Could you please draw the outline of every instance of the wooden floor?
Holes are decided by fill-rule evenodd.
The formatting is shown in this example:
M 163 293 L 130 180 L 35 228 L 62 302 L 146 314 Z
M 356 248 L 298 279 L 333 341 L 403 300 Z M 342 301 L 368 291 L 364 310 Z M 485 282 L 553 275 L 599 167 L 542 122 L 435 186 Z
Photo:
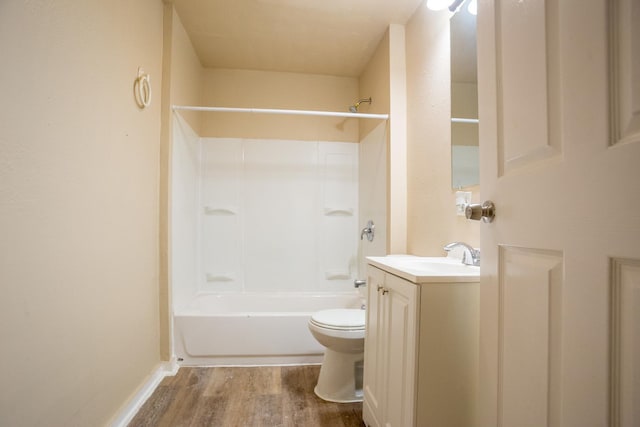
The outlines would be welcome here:
M 364 426 L 362 419 L 362 403 L 340 404 L 322 401 L 313 392 L 319 373 L 319 366 L 288 366 L 284 367 L 200 368 L 181 368 L 176 376 L 165 378 L 129 425 L 130 427 L 149 426 L 191 426 L 252 427 L 256 426 L 273 427 L 279 426 L 330 427 Z

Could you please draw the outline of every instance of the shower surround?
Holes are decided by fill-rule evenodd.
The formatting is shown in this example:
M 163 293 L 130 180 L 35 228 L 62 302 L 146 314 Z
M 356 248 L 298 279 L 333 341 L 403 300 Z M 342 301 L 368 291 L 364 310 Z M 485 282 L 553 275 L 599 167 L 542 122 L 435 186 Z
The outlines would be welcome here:
M 305 326 L 310 314 L 320 309 L 359 306 L 361 299 L 352 285 L 358 274 L 359 229 L 358 224 L 358 169 L 359 147 L 357 143 L 219 138 L 200 138 L 177 113 L 174 123 L 172 175 L 172 302 L 174 318 L 174 352 L 185 364 L 208 365 L 319 362 L 323 349 L 311 336 Z

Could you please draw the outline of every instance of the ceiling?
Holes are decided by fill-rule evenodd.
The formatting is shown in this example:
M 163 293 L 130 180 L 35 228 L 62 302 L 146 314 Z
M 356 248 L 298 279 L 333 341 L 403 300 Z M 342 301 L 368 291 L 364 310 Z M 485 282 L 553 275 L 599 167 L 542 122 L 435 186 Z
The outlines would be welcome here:
M 191 40 L 203 66 L 210 68 L 227 68 L 282 71 L 356 77 L 360 75 L 372 55 L 390 23 L 405 24 L 423 0 L 174 0 L 175 8 Z

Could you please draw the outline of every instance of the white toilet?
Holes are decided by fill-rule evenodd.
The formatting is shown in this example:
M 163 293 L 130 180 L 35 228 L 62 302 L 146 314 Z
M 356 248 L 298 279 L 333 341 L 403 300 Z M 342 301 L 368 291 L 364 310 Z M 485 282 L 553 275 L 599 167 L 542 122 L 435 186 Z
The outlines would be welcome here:
M 316 395 L 324 400 L 341 403 L 356 402 L 362 401 L 362 372 L 364 355 L 365 309 L 332 309 L 317 312 L 312 315 L 308 325 L 311 332 L 318 342 L 326 348 L 317 384 L 314 390 Z

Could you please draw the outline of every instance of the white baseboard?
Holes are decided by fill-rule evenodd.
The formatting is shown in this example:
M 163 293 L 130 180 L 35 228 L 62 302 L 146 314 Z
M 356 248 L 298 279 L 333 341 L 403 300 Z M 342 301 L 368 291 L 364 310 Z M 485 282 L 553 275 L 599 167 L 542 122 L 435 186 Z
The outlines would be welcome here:
M 112 420 L 108 425 L 112 427 L 126 427 L 134 417 L 142 406 L 155 390 L 162 380 L 167 376 L 172 376 L 177 373 L 179 366 L 174 356 L 171 361 L 161 363 L 155 371 L 151 374 L 146 382 L 142 385 L 138 391 L 116 416 Z

